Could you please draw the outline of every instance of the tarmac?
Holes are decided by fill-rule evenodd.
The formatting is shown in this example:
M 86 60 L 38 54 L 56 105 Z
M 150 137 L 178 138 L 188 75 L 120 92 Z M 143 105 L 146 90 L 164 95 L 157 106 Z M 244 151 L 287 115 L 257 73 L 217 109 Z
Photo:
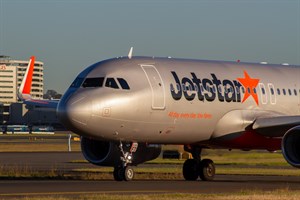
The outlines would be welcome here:
M 299 190 L 300 186 L 300 181 L 298 177 L 272 176 L 244 176 L 222 175 L 217 175 L 216 180 L 212 182 L 175 180 L 161 181 L 148 181 L 139 180 L 128 182 L 117 182 L 109 180 L 94 181 L 60 180 L 6 180 L 0 181 L 0 199 L 11 197 L 11 198 L 31 196 L 44 196 L 57 195 L 62 196 L 71 195 L 102 194 L 149 194 L 172 193 L 202 193 L 207 194 L 228 193 L 257 190 L 262 191 L 270 191 L 280 189 Z
M 141 194 L 176 193 L 229 193 L 253 190 L 269 191 L 279 189 L 300 190 L 300 177 L 296 176 L 256 176 L 234 175 L 216 175 L 215 180 L 211 182 L 197 181 L 171 180 L 162 180 L 158 181 L 146 180 L 134 180 L 130 182 L 116 182 L 112 180 L 37 180 L 0 180 L 0 199 L 9 198 L 16 198 L 28 196 L 34 196 L 57 195 L 61 196 L 70 195 L 97 194 Z M 85 160 L 80 152 L 44 152 L 4 153 L 0 153 L 0 166 L 11 167 L 24 166 L 33 170 L 50 170 L 54 168 L 58 170 L 68 170 L 82 168 L 98 168 L 90 163 L 84 163 L 70 162 L 76 160 Z

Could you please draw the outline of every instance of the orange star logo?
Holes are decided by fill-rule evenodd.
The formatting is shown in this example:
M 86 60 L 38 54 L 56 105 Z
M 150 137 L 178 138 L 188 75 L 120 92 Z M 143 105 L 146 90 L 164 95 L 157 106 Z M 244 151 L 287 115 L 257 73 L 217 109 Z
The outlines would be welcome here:
M 254 90 L 257 86 L 259 82 L 259 79 L 255 79 L 250 77 L 246 71 L 244 71 L 244 74 L 245 78 L 237 78 L 238 81 L 244 86 L 245 90 L 244 99 L 243 97 L 242 103 L 247 100 L 249 96 L 252 96 L 255 101 L 257 105 L 259 105 L 258 98 L 258 96 L 256 92 L 254 92 Z

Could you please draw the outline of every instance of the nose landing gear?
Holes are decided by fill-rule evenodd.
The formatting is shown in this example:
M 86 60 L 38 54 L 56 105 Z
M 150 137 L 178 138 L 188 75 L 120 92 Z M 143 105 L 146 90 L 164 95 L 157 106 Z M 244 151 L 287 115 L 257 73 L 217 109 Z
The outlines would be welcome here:
M 201 180 L 206 181 L 211 181 L 214 179 L 215 173 L 215 166 L 212 160 L 208 159 L 205 159 L 201 160 L 201 148 L 187 148 L 185 145 L 185 150 L 191 153 L 192 153 L 193 159 L 188 159 L 184 162 L 183 169 L 183 175 L 185 179 L 185 180 L 194 181 L 198 179 L 199 176 Z
M 133 180 L 134 176 L 134 171 L 132 167 L 130 166 L 124 166 L 126 167 L 120 166 L 116 166 L 114 169 L 113 174 L 114 180 L 119 181 L 129 181 Z
M 129 153 L 124 151 L 122 142 L 121 141 L 119 147 L 121 154 L 121 155 L 120 159 L 122 163 L 123 164 L 114 167 L 113 176 L 116 181 L 131 181 L 134 177 L 134 171 L 132 167 L 130 165 L 132 162 L 133 157 L 133 153 L 136 152 L 136 151 L 138 147 L 138 143 L 133 143 L 132 142 Z

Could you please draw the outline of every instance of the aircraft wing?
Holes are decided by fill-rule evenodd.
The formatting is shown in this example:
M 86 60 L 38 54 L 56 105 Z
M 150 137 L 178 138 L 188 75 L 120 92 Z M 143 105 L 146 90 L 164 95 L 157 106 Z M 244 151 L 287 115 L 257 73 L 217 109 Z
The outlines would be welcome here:
M 276 116 L 272 117 L 265 117 L 257 118 L 253 124 L 252 127 L 253 130 L 256 130 L 256 132 L 264 136 L 271 137 L 281 137 L 291 128 L 300 125 L 300 116 Z
M 32 82 L 32 79 L 34 68 L 35 57 L 33 55 L 30 59 L 29 63 L 27 68 L 23 79 L 19 89 L 18 91 L 18 95 L 19 99 L 23 101 L 23 103 L 27 105 L 31 105 L 35 106 L 53 108 L 57 108 L 57 107 L 59 100 L 43 100 L 33 99 L 30 94 Z
M 277 113 L 269 111 L 255 110 L 234 110 L 229 112 L 222 117 L 217 124 L 213 133 L 212 138 L 216 138 L 227 135 L 233 133 L 240 133 L 249 130 L 254 130 L 256 133 L 266 137 L 283 137 L 286 132 L 291 128 L 300 125 L 300 116 L 287 116 L 281 115 Z

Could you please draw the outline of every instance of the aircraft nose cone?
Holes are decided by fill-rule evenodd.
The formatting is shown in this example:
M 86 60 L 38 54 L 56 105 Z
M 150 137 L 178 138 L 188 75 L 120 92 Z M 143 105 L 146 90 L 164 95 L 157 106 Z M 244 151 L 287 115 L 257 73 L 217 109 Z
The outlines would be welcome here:
M 63 101 L 59 104 L 57 113 L 60 121 L 65 127 L 71 130 L 77 130 L 81 128 L 86 126 L 91 115 L 91 105 L 87 97 L 79 95 L 80 96 L 75 96 L 70 98 L 66 100 L 62 99 Z

